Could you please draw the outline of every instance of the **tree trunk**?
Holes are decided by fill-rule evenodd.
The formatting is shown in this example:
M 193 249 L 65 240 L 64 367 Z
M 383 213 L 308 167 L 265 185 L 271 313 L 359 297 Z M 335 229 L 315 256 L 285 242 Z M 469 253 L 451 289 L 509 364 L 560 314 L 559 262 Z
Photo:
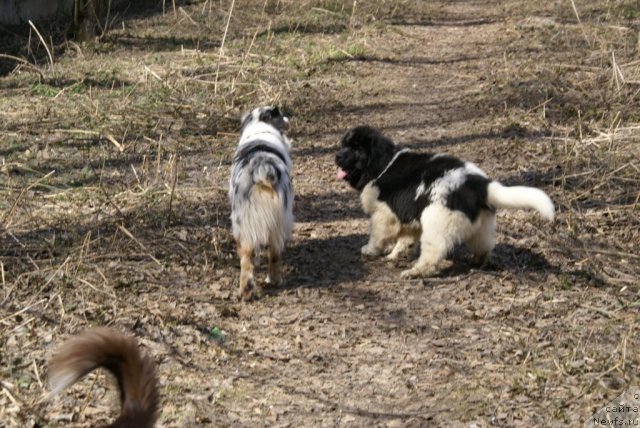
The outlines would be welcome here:
M 20 21 L 16 5 L 15 0 L 0 0 L 0 17 L 2 17 L 2 23 L 6 25 L 19 25 Z
M 73 13 L 73 21 L 71 31 L 71 37 L 77 40 L 82 41 L 90 40 L 98 36 L 106 34 L 108 13 L 111 5 L 111 0 L 74 0 Z

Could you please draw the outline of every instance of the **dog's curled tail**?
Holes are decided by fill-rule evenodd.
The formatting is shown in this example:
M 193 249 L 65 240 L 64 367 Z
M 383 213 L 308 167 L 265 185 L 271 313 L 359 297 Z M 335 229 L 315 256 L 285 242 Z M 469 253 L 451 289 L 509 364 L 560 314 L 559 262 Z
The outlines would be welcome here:
M 554 219 L 555 210 L 552 202 L 548 195 L 543 191 L 534 187 L 520 186 L 506 186 L 494 181 L 489 184 L 488 189 L 488 203 L 495 208 L 533 209 L 539 212 L 544 219 L 551 221 Z
M 154 362 L 148 356 L 142 356 L 134 339 L 127 337 L 112 329 L 100 327 L 88 330 L 72 338 L 60 347 L 50 362 L 49 371 L 49 378 L 52 389 L 52 394 L 56 394 L 68 387 L 90 372 L 100 367 L 107 369 L 114 375 L 118 383 L 122 407 L 120 417 L 108 427 L 126 428 L 130 427 L 147 428 L 153 427 L 157 418 L 159 398 Z

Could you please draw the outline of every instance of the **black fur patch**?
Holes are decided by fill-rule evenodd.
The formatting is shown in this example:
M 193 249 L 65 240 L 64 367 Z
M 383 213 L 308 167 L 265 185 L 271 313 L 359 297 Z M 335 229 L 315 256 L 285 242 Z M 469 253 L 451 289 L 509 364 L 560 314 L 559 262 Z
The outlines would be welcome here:
M 242 169 L 246 168 L 249 163 L 253 161 L 259 163 L 268 164 L 271 166 L 268 177 L 270 182 L 279 189 L 278 191 L 283 194 L 286 205 L 288 197 L 287 193 L 281 190 L 278 185 L 283 179 L 283 170 L 285 174 L 287 169 L 283 169 L 283 165 L 287 165 L 288 161 L 286 155 L 280 149 L 265 141 L 261 140 L 256 140 L 247 143 L 238 150 L 234 158 L 234 164 L 237 164 Z M 245 186 L 242 197 L 248 200 L 254 185 Z M 240 186 L 236 186 L 234 192 L 237 193 Z
M 278 107 L 273 107 L 271 108 L 261 108 L 263 109 L 260 113 L 257 119 L 258 121 L 266 123 L 272 126 L 277 130 L 282 133 L 287 126 L 287 120 Z M 242 117 L 240 129 L 243 130 L 250 123 L 254 120 L 253 112 L 249 112 Z
M 371 127 L 361 126 L 352 129 L 346 133 L 341 142 L 341 149 L 336 156 L 336 164 L 348 174 L 346 179 L 352 187 L 361 190 L 374 179 L 374 184 L 379 190 L 378 200 L 385 202 L 403 223 L 418 222 L 423 211 L 432 201 L 434 196 L 432 186 L 436 180 L 441 179 L 453 170 L 465 168 L 465 162 L 452 156 L 413 152 L 409 150 L 397 154 L 400 149 L 390 140 Z M 464 213 L 473 223 L 483 209 L 491 209 L 487 204 L 487 188 L 491 180 L 481 175 L 465 172 L 466 176 L 459 184 L 448 193 L 436 196 L 444 198 L 444 203 L 447 208 Z M 418 194 L 419 187 L 422 191 Z
M 279 107 L 273 107 L 275 108 L 268 109 L 262 112 L 259 117 L 260 121 L 271 125 L 275 128 L 282 132 L 286 126 L 285 116 L 280 111 Z
M 348 174 L 345 180 L 347 180 L 351 186 L 358 190 L 362 190 L 369 182 L 377 177 L 385 168 L 399 149 L 392 141 L 370 126 L 358 126 L 348 131 L 343 137 L 341 141 L 341 149 L 336 155 L 336 164 Z
M 471 222 L 475 221 L 480 213 L 483 209 L 492 211 L 496 211 L 487 205 L 487 198 L 488 186 L 491 180 L 482 176 L 470 173 L 467 177 L 463 185 L 453 192 L 450 193 L 445 204 L 449 209 L 461 211 L 469 218 Z
M 235 155 L 234 162 L 241 162 L 243 167 L 255 154 L 262 153 L 269 153 L 274 155 L 278 157 L 282 162 L 286 164 L 286 160 L 285 155 L 281 152 L 283 151 L 264 141 L 260 140 L 255 140 L 243 146 Z
M 419 220 L 422 212 L 432 202 L 433 192 L 429 190 L 435 181 L 442 178 L 449 172 L 456 169 L 464 168 L 465 163 L 461 160 L 451 156 L 435 156 L 431 154 L 408 151 L 399 154 L 382 176 L 375 180 L 374 185 L 378 187 L 380 192 L 379 199 L 387 204 L 403 223 Z M 470 173 L 461 184 L 445 196 L 445 206 L 450 209 L 463 212 L 473 223 L 482 209 L 486 209 L 487 187 L 490 182 L 488 178 Z M 418 190 L 422 186 L 423 192 L 418 196 Z

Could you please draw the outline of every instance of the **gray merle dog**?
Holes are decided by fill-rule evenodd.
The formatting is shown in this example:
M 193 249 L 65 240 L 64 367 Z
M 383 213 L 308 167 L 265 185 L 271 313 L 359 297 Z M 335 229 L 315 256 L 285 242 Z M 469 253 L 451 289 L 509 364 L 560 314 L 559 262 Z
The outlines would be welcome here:
M 237 250 L 241 266 L 239 289 L 239 297 L 245 300 L 249 300 L 258 294 L 254 277 L 254 256 L 264 248 L 268 249 L 269 259 L 269 272 L 266 283 L 278 284 L 282 282 L 281 268 L 282 258 L 286 243 L 290 239 L 293 226 L 293 202 L 294 196 L 291 179 L 290 143 L 283 131 L 288 127 L 288 118 L 282 115 L 278 107 L 260 107 L 243 116 L 241 136 L 234 158 L 230 180 L 229 194 L 233 235 L 237 244 Z

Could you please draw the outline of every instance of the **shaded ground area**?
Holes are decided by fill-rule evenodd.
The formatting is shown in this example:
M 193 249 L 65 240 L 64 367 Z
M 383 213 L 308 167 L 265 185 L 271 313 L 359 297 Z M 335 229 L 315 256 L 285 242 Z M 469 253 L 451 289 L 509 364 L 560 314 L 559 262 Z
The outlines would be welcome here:
M 161 13 L 122 12 L 102 40 L 81 45 L 57 40 L 53 67 L 36 41 L 16 33 L 0 44 L 27 62 L 2 68 L 0 110 L 0 426 L 93 426 L 114 419 L 118 398 L 104 373 L 93 374 L 54 400 L 46 401 L 46 362 L 59 342 L 89 326 L 110 325 L 135 336 L 159 365 L 163 407 L 159 426 L 577 426 L 610 400 L 638 382 L 639 226 L 639 11 L 635 2 L 583 2 L 574 10 L 568 2 L 354 2 L 328 1 L 228 2 L 189 1 Z M 463 247 L 451 254 L 451 266 L 432 279 L 402 281 L 398 273 L 412 263 L 362 259 L 358 249 L 366 242 L 367 224 L 355 193 L 336 180 L 333 159 L 338 140 L 347 128 L 364 122 L 380 128 L 399 143 L 424 150 L 449 152 L 473 161 L 502 183 L 538 186 L 550 194 L 559 209 L 555 222 L 549 226 L 532 213 L 515 211 L 498 213 L 498 243 L 488 269 L 473 270 Z M 239 268 L 231 236 L 226 187 L 241 111 L 265 103 L 282 105 L 292 118 L 296 227 L 286 255 L 286 286 L 271 289 L 258 301 L 240 304 L 235 298 Z M 211 333 L 215 326 L 225 332 L 223 341 Z

